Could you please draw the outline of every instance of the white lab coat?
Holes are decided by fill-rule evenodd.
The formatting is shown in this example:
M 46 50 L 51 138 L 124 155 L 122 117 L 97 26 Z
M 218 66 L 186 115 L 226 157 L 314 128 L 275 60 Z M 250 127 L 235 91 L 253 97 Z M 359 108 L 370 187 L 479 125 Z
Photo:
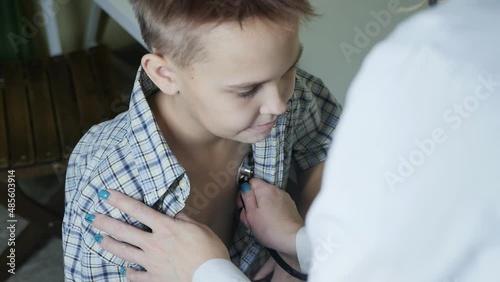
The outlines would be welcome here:
M 500 0 L 449 0 L 437 7 L 418 14 L 398 27 L 389 38 L 375 47 L 364 63 L 349 92 L 344 112 L 336 132 L 334 146 L 330 152 L 324 174 L 323 186 L 306 219 L 306 227 L 311 243 L 309 281 L 431 282 L 500 281 Z M 230 264 L 214 260 L 203 265 L 194 276 L 208 278 L 215 263 L 235 275 L 230 280 L 223 280 L 221 267 L 211 281 L 245 281 Z
M 366 60 L 350 90 L 347 103 L 325 171 L 324 185 L 306 220 L 309 236 L 314 239 L 313 248 L 317 253 L 310 274 L 310 281 L 338 281 L 423 282 L 500 281 L 500 2 L 491 0 L 450 0 L 438 8 L 418 15 L 400 26 L 386 41 L 376 47 Z M 323 245 L 330 246 L 326 256 Z

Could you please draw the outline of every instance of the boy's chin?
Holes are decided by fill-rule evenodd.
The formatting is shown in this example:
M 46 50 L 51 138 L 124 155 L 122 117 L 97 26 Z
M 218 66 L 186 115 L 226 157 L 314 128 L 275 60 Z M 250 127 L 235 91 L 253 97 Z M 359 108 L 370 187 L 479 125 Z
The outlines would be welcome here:
M 268 133 L 259 133 L 247 134 L 247 135 L 243 137 L 237 138 L 239 140 L 235 140 L 241 143 L 252 144 L 260 142 L 267 138 L 270 134 L 270 132 Z

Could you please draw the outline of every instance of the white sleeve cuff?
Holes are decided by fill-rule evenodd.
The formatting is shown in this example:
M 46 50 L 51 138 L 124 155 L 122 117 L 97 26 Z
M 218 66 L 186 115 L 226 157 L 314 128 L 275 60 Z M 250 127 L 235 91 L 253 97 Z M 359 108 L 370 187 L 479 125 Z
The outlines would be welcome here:
M 296 235 L 296 247 L 298 260 L 301 268 L 301 272 L 306 274 L 309 272 L 312 255 L 312 250 L 310 241 L 304 225 L 304 227 L 300 228 Z
M 193 276 L 193 282 L 217 281 L 220 282 L 250 282 L 250 280 L 232 263 L 228 260 L 224 259 L 211 259 L 200 266 L 195 272 Z

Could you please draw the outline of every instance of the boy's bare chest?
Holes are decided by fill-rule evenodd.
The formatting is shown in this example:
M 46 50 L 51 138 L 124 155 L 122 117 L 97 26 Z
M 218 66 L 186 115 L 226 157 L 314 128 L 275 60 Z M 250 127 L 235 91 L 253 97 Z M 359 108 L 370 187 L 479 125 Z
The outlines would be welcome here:
M 228 247 L 231 242 L 235 220 L 236 204 L 236 198 L 239 190 L 237 186 L 236 179 L 238 168 L 245 154 L 241 153 L 236 153 L 230 157 L 223 157 L 206 161 L 200 164 L 192 164 L 186 169 L 190 180 L 190 194 L 186 202 L 186 206 L 184 210 L 188 215 L 199 222 L 207 225 L 219 236 Z
M 237 193 L 236 178 L 236 170 L 232 171 L 228 171 L 216 168 L 211 169 L 213 170 L 202 171 L 198 171 L 195 175 L 189 176 L 190 182 L 190 194 L 186 202 L 186 212 L 192 217 L 199 220 L 205 224 L 209 224 L 213 215 L 224 214 L 228 208 L 232 208 L 236 198 Z

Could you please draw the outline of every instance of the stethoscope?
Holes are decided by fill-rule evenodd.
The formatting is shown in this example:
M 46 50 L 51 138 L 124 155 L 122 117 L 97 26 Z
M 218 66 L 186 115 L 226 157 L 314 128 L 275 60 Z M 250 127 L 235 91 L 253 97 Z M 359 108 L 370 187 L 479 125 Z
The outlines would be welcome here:
M 252 153 L 250 153 L 245 156 L 240 165 L 238 169 L 236 181 L 239 188 L 243 183 L 247 182 L 254 177 L 254 161 Z M 276 251 L 272 249 L 268 248 L 270 254 L 279 266 L 292 276 L 299 279 L 303 281 L 307 281 L 308 276 L 296 270 L 286 263 Z M 243 204 L 243 208 L 245 208 L 244 202 L 242 197 L 240 193 L 241 200 Z
M 249 181 L 254 175 L 254 162 L 252 153 L 248 153 L 244 158 L 241 163 L 238 169 L 236 180 L 238 187 L 242 184 Z

